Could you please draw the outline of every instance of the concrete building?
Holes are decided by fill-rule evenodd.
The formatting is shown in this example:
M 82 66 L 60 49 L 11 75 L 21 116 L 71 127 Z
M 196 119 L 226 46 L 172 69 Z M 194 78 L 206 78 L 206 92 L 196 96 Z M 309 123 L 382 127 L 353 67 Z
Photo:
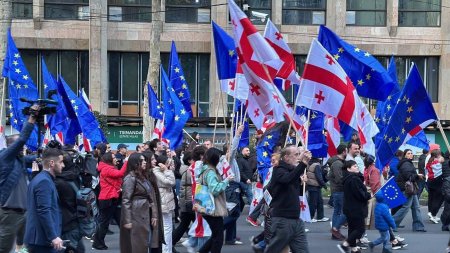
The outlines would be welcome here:
M 152 0 L 10 0 L 13 4 L 12 33 L 35 82 L 41 85 L 39 57 L 44 56 L 50 71 L 55 74 L 61 74 L 74 89 L 85 88 L 95 110 L 107 115 L 111 123 L 117 122 L 135 124 L 142 122 L 142 88 L 147 74 L 151 25 Z M 418 66 L 438 114 L 445 124 L 450 120 L 450 93 L 445 91 L 449 88 L 450 70 L 450 7 L 437 0 L 242 0 L 237 2 L 247 9 L 253 21 L 262 32 L 268 17 L 277 25 L 296 57 L 297 65 L 300 74 L 312 39 L 317 36 L 319 24 L 325 24 L 344 39 L 377 57 L 386 66 L 391 55 L 395 55 L 398 70 L 399 82 L 403 84 L 411 63 L 415 62 Z M 217 107 L 222 108 L 228 98 L 221 96 L 215 66 L 215 60 L 210 21 L 214 21 L 231 33 L 226 0 L 162 0 L 163 32 L 161 38 L 161 58 L 167 69 L 171 41 L 175 40 L 191 94 L 192 107 L 197 121 L 216 116 Z M 432 131 L 436 141 L 442 143 L 440 134 Z M 292 99 L 292 94 L 286 94 L 287 100 Z M 223 109 L 218 109 L 219 115 L 223 115 Z

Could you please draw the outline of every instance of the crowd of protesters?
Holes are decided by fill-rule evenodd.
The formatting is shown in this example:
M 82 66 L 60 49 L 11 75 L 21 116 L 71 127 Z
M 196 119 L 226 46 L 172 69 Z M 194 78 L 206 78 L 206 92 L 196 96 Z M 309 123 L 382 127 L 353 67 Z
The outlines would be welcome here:
M 136 146 L 136 151 L 129 151 L 127 144 L 120 144 L 114 153 L 108 143 L 99 143 L 91 154 L 81 156 L 76 146 L 62 145 L 55 141 L 50 142 L 40 156 L 24 154 L 24 146 L 33 129 L 37 118 L 30 116 L 21 133 L 7 137 L 7 148 L 0 151 L 0 252 L 10 252 L 15 245 L 15 252 L 85 252 L 84 238 L 91 239 L 93 250 L 108 250 L 105 238 L 110 232 L 109 226 L 114 223 L 120 227 L 120 252 L 177 252 L 176 246 L 179 242 L 190 252 L 221 252 L 222 246 L 243 244 L 237 234 L 237 221 L 245 208 L 255 197 L 258 204 L 245 220 L 253 226 L 262 226 L 258 216 L 263 216 L 263 230 L 251 239 L 253 250 L 257 252 L 309 252 L 305 223 L 299 218 L 301 210 L 299 196 L 307 195 L 311 222 L 327 222 L 329 218 L 325 217 L 322 189 L 330 187 L 330 205 L 334 208 L 331 220 L 331 239 L 340 241 L 337 248 L 342 252 L 356 252 L 382 244 L 384 253 L 407 247 L 404 238 L 394 235 L 407 213 L 412 210 L 412 231 L 426 232 L 419 206 L 419 198 L 425 188 L 428 193 L 428 215 L 431 223 L 442 224 L 442 231 L 449 231 L 450 219 L 450 172 L 448 151 L 444 155 L 438 146 L 433 146 L 419 157 L 418 169 L 413 162 L 413 152 L 408 149 L 397 152 L 397 158 L 384 169 L 376 168 L 375 157 L 363 153 L 357 139 L 337 148 L 337 155 L 325 162 L 312 156 L 311 152 L 295 145 L 277 146 L 271 160 L 272 167 L 261 177 L 256 168 L 256 157 L 248 147 L 237 150 L 243 127 L 238 128 L 230 146 L 224 145 L 222 150 L 215 148 L 210 140 L 200 141 L 200 135 L 194 132 L 192 141 L 176 150 L 170 150 L 166 144 L 157 139 Z M 391 174 L 408 200 L 404 204 L 392 209 L 386 205 L 384 197 L 378 191 Z M 213 212 L 200 212 L 202 205 L 194 199 L 198 185 L 207 187 L 215 206 Z M 370 242 L 364 232 L 369 226 L 378 229 L 381 236 Z M 257 182 L 261 184 L 264 194 L 258 198 L 252 190 Z M 406 191 L 411 183 L 417 186 L 415 192 Z M 349 229 L 346 236 L 340 231 L 345 225 Z M 439 219 L 438 214 L 443 204 L 444 208 Z

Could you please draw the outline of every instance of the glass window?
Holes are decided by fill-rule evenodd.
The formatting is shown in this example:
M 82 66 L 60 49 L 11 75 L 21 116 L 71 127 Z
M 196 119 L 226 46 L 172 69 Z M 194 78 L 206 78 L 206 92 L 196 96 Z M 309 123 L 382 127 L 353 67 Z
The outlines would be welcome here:
M 398 16 L 399 20 L 399 26 L 404 26 L 427 27 L 435 27 L 440 26 L 441 12 L 441 0 L 425 0 L 421 1 L 411 0 L 399 0 L 399 12 Z
M 75 93 L 78 93 L 78 71 L 73 71 L 78 69 L 78 52 L 74 51 L 62 51 L 61 54 L 61 70 L 60 72 L 66 82 L 71 88 Z
M 236 1 L 235 1 L 237 5 L 241 7 L 250 19 L 251 20 L 253 24 L 258 25 L 266 24 L 267 20 L 271 18 L 272 4 L 272 0 L 238 0 Z
M 88 20 L 90 15 L 89 6 L 89 0 L 44 0 L 44 18 L 49 19 L 73 19 Z
M 385 26 L 386 22 L 386 0 L 347 0 L 346 25 L 366 26 Z
M 139 60 L 139 53 L 122 53 L 122 102 L 136 102 L 137 104 L 138 98 L 138 88 L 139 84 L 138 77 L 138 73 L 139 69 L 137 68 Z
M 108 21 L 115 21 L 138 22 L 151 22 L 151 15 L 152 7 L 151 9 L 152 0 L 108 0 Z
M 87 51 L 81 51 L 79 54 L 79 60 L 78 62 L 79 66 L 78 68 L 80 72 L 79 77 L 79 86 L 80 88 L 84 88 L 85 93 L 89 96 L 89 52 Z
M 109 93 L 108 91 L 109 107 L 112 108 L 118 108 L 119 106 L 118 102 L 119 100 L 120 75 L 120 53 L 116 52 L 109 52 L 108 55 L 108 62 L 109 84 Z
M 326 0 L 283 0 L 282 23 L 286 25 L 318 25 L 325 24 L 326 8 Z
M 166 0 L 165 21 L 168 23 L 209 23 L 211 20 L 211 0 Z
M 29 19 L 33 17 L 33 0 L 13 0 L 12 3 L 12 18 L 21 19 Z

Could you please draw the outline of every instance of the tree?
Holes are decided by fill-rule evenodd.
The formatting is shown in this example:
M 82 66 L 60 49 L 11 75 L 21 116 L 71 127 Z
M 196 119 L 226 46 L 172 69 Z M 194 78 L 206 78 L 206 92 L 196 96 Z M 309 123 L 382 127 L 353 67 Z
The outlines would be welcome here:
M 6 54 L 7 36 L 7 32 L 11 25 L 11 20 L 12 6 L 11 1 L 0 1 L 0 70 L 4 69 L 3 68 L 4 62 Z M 4 116 L 5 114 L 5 108 L 4 103 L 5 99 L 6 95 L 4 91 L 5 87 L 5 79 L 0 76 L 0 97 L 2 104 L 0 106 L 0 125 L 4 126 L 5 120 Z
M 159 82 L 159 67 L 161 62 L 160 57 L 160 40 L 163 24 L 161 17 L 161 0 L 152 0 L 152 26 L 150 42 L 149 48 L 150 48 L 149 66 L 146 80 L 151 84 L 154 90 L 158 90 L 157 89 Z M 149 115 L 149 106 L 147 85 L 145 83 L 144 88 L 144 101 L 143 126 L 144 124 L 143 134 L 144 142 L 150 140 L 154 125 L 154 121 Z

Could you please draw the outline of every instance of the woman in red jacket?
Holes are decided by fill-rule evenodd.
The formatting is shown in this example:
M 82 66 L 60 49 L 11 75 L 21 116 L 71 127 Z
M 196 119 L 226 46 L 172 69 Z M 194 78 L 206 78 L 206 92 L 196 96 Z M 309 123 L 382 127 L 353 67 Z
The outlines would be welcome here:
M 98 167 L 100 174 L 100 193 L 98 199 L 99 212 L 98 227 L 94 237 L 92 248 L 99 250 L 107 250 L 108 248 L 105 244 L 104 240 L 111 218 L 114 218 L 119 225 L 120 223 L 120 210 L 118 207 L 120 204 L 120 196 L 123 178 L 126 171 L 127 163 L 126 161 L 120 170 L 115 167 L 117 161 L 114 154 L 110 152 L 106 152 L 102 157 Z

